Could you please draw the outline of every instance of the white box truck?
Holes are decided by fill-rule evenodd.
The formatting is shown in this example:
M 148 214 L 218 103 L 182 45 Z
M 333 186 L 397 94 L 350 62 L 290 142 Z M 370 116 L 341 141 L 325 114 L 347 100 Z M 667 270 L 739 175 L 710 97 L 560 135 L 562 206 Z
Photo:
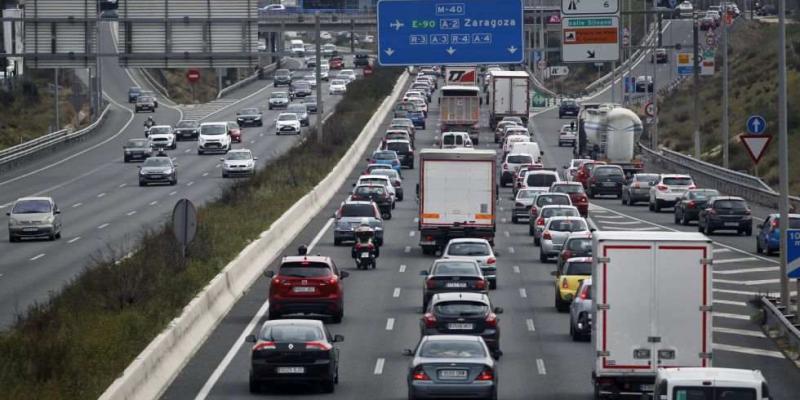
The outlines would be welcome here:
M 732 399 L 767 400 L 771 399 L 767 382 L 759 370 L 724 368 L 660 368 L 657 373 L 655 384 L 655 393 L 654 400 L 693 399 Z
M 424 254 L 433 254 L 438 250 L 443 249 L 450 239 L 467 237 L 487 239 L 493 245 L 495 233 L 497 189 L 496 178 L 496 155 L 494 150 L 457 149 L 425 149 L 420 152 L 420 175 L 418 191 L 419 201 L 419 216 L 420 244 Z
M 712 360 L 712 241 L 702 234 L 685 232 L 597 231 L 593 236 L 592 296 L 594 300 L 592 341 L 594 347 L 595 363 L 592 375 L 595 399 L 653 393 L 657 368 L 686 367 L 710 367 Z
M 496 124 L 505 117 L 510 116 L 520 117 L 525 124 L 527 124 L 530 110 L 530 77 L 527 71 L 490 71 L 490 84 L 488 90 L 488 101 L 490 108 L 490 128 L 494 131 Z

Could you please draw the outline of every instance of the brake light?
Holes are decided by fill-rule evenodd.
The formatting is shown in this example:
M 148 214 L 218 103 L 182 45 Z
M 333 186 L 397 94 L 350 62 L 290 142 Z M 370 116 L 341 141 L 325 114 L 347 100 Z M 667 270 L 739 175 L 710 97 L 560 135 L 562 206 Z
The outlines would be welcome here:
M 412 375 L 412 380 L 421 381 L 429 381 L 430 377 L 426 374 L 422 368 L 423 367 L 417 367 L 419 368 L 415 369 Z
M 563 260 L 567 260 L 567 259 L 571 258 L 572 255 L 570 250 L 566 250 L 561 253 L 561 257 Z
M 496 263 L 496 258 L 494 257 L 489 257 L 487 260 L 487 264 L 488 264 L 492 265 Z
M 581 203 L 585 203 L 588 202 L 587 196 L 583 195 L 579 198 L 579 202 Z
M 475 282 L 475 288 L 478 289 L 484 289 L 486 288 L 486 284 L 485 280 L 481 279 Z
M 430 279 L 426 280 L 426 286 L 428 289 L 432 289 L 435 288 L 435 282 L 433 279 Z
M 492 369 L 486 368 L 480 373 L 476 379 L 478 381 L 490 381 L 494 378 Z
M 437 320 L 435 316 L 431 313 L 426 313 L 423 317 L 423 321 L 426 327 L 429 328 L 434 328 L 436 324 Z
M 687 203 L 687 208 L 689 208 L 694 209 L 696 206 L 696 202 L 692 200 Z
M 322 282 L 332 285 L 336 285 L 338 282 L 338 276 L 334 275 L 330 276 L 326 283 L 325 281 Z
M 584 288 L 581 292 L 579 296 L 579 298 L 584 300 L 588 299 L 588 288 L 584 287 Z
M 660 191 L 664 191 L 668 190 L 668 187 L 666 185 L 660 184 L 656 186 L 656 189 Z
M 276 349 L 276 346 L 274 342 L 268 341 L 262 341 L 264 342 L 260 342 L 253 346 L 252 351 L 268 350 L 272 350 Z
M 311 342 L 306 342 L 306 349 L 309 350 L 315 350 L 328 351 L 332 349 L 331 345 L 325 342 L 317 341 L 309 341 Z
M 488 327 L 496 327 L 497 325 L 497 317 L 495 313 L 491 312 L 487 315 L 487 316 L 485 320 L 485 325 Z
M 539 226 L 543 226 L 544 224 L 544 218 L 540 217 L 536 220 L 536 225 Z
M 535 216 L 538 215 L 538 208 L 536 206 L 532 206 L 530 210 L 531 215 Z
M 549 231 L 544 231 L 542 235 L 542 239 L 548 240 L 552 240 L 552 237 Z
M 776 229 L 780 228 L 779 227 L 779 221 L 778 219 L 774 219 L 771 223 L 771 228 Z
M 561 288 L 564 289 L 568 289 L 569 287 L 569 283 L 567 279 L 563 279 L 561 284 Z
M 507 163 L 503 163 L 503 170 L 508 170 L 508 165 Z

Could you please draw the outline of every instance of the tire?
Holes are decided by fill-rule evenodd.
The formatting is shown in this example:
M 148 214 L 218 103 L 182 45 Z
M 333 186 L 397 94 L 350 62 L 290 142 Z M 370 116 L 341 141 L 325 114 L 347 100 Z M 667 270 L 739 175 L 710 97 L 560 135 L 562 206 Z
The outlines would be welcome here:
M 758 254 L 762 254 L 763 252 L 763 250 L 760 243 L 760 239 L 759 241 L 757 237 L 756 244 L 756 253 Z
M 677 210 L 675 213 L 674 211 L 674 216 L 673 220 L 674 224 L 679 224 L 680 222 L 680 218 L 678 216 Z
M 405 196 L 401 195 L 396 199 L 399 201 L 403 201 L 404 197 Z
M 170 181 L 170 186 L 175 186 L 177 183 L 177 179 Z
M 335 377 L 331 377 L 331 379 L 327 381 L 323 382 L 321 389 L 323 393 L 333 393 L 335 390 Z
M 139 183 L 140 188 L 141 187 L 142 187 L 146 186 L 146 183 L 141 181 Z
M 539 258 L 540 262 L 545 263 L 547 263 L 548 259 L 547 255 L 546 255 L 542 249 L 540 249 L 540 253 Z
M 534 245 L 536 246 L 540 246 L 541 243 L 540 238 L 534 237 Z
M 55 235 L 55 239 L 61 239 L 62 236 L 61 231 L 57 232 Z
M 17 242 L 18 240 L 18 238 L 16 236 L 9 234 L 9 242 L 12 243 Z
M 648 208 L 650 211 L 654 211 L 654 207 L 653 203 L 648 202 Z
M 529 236 L 534 236 L 535 232 L 535 229 L 529 225 Z
M 343 309 L 337 313 L 333 315 L 331 319 L 332 323 L 339 324 L 342 322 L 343 316 Z
M 559 296 L 557 290 L 555 294 L 554 303 L 555 307 L 558 312 L 564 312 L 568 311 L 569 305 L 565 302 L 561 300 Z
M 624 195 L 623 195 L 621 199 L 621 204 L 624 205 L 628 205 L 628 201 Z
M 249 390 L 251 394 L 259 394 L 261 391 L 261 383 L 256 380 L 255 380 L 251 377 L 250 376 L 249 385 Z
M 590 199 L 594 199 L 595 197 L 595 195 L 590 186 L 588 189 L 587 187 L 587 194 Z
M 392 216 L 391 212 L 387 212 L 389 213 L 385 213 L 381 216 L 386 220 L 391 220 Z
M 495 290 L 497 288 L 497 284 L 496 280 L 489 280 L 489 289 L 491 290 Z
M 130 160 L 128 157 L 124 157 L 124 163 L 128 163 Z
M 698 232 L 703 233 L 704 231 L 704 229 L 702 225 L 701 224 L 700 220 L 698 220 L 697 228 Z
M 622 192 L 621 191 L 617 193 L 616 196 L 617 199 L 621 199 L 622 195 Z
M 655 203 L 653 207 L 654 207 L 653 211 L 657 213 L 660 213 L 661 211 L 661 204 L 658 202 L 660 201 L 656 199 Z
M 197 151 L 198 156 L 199 155 L 203 155 L 204 153 L 204 151 L 199 149 Z
M 773 256 L 775 253 L 776 252 L 768 247 L 770 246 L 767 246 L 766 249 L 764 249 L 765 254 L 768 256 Z
M 680 221 L 682 225 L 687 226 L 689 225 L 689 221 L 690 222 L 685 213 L 683 213 Z
M 228 178 L 228 174 L 224 172 L 222 172 L 222 178 Z
M 415 165 L 413 161 L 412 161 L 409 167 L 409 169 L 414 169 L 414 165 Z
M 281 314 L 270 310 L 271 311 L 268 311 L 267 319 L 270 320 L 280 319 L 281 318 Z
M 714 231 L 709 225 L 706 225 L 705 230 L 705 234 L 708 236 L 712 235 Z
M 745 232 L 744 232 L 746 236 L 751 237 L 752 235 L 752 228 L 750 229 L 746 229 Z

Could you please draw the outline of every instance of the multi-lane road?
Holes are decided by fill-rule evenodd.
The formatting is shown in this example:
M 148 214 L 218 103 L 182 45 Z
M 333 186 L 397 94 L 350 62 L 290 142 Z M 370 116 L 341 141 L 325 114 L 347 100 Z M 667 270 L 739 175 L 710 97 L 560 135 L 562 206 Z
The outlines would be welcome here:
M 333 246 L 330 215 L 347 195 L 361 168 L 356 168 L 335 196 L 285 251 L 289 255 L 299 244 L 311 244 L 311 253 L 331 256 L 339 267 L 351 272 L 345 282 L 345 316 L 342 324 L 330 325 L 331 332 L 346 336 L 341 348 L 340 382 L 335 393 L 326 397 L 344 399 L 366 398 L 385 399 L 406 399 L 406 378 L 408 359 L 401 355 L 403 348 L 412 348 L 419 339 L 419 322 L 421 315 L 422 279 L 418 274 L 430 265 L 434 257 L 423 255 L 418 245 L 417 206 L 412 195 L 399 203 L 391 221 L 385 223 L 385 242 L 376 270 L 356 271 L 347 246 Z M 510 224 L 510 212 L 513 205 L 510 189 L 501 189 L 496 244 L 498 254 L 498 289 L 489 293 L 494 304 L 506 310 L 500 317 L 502 359 L 499 364 L 500 399 L 589 399 L 593 393 L 590 377 L 593 361 L 591 343 L 572 341 L 568 334 L 568 315 L 556 311 L 553 305 L 553 263 L 541 264 L 526 225 Z M 768 380 L 773 398 L 787 400 L 796 398 L 800 373 L 761 332 L 749 316 L 756 311 L 746 304 L 752 293 L 774 287 L 776 277 L 775 260 L 756 256 L 753 238 L 728 235 L 713 236 L 715 265 L 714 284 L 714 359 L 717 366 L 761 369 Z M 251 398 L 248 388 L 250 348 L 243 339 L 264 321 L 269 280 L 259 279 L 214 331 L 163 395 L 164 399 L 232 399 Z M 615 199 L 592 200 L 590 218 L 597 227 L 608 230 L 690 230 L 695 228 L 672 225 L 671 215 L 650 213 L 646 207 L 624 207 Z M 531 126 L 545 153 L 545 167 L 559 167 L 571 159 L 570 149 L 557 147 L 557 130 L 567 120 L 558 120 L 557 110 L 542 110 L 532 118 Z M 306 386 L 274 387 L 270 398 L 296 398 L 300 395 L 315 396 L 319 393 Z M 688 22 L 676 21 L 665 31 L 665 41 L 671 45 L 671 36 L 685 44 Z M 435 132 L 430 129 L 417 133 L 417 148 L 433 147 Z M 403 187 L 412 191 L 418 181 L 418 171 L 405 170 Z M 658 65 L 658 82 L 669 81 L 671 65 Z M 496 149 L 488 130 L 481 132 L 481 148 Z M 438 111 L 435 98 L 431 103 L 428 127 L 436 126 Z M 653 67 L 646 61 L 635 66 L 634 73 L 640 75 Z M 586 101 L 610 101 L 610 94 L 607 90 Z M 753 209 L 756 216 L 763 216 L 768 210 Z M 485 111 L 483 126 L 488 125 Z
M 103 59 L 103 79 L 105 95 L 111 105 L 110 113 L 97 132 L 85 141 L 67 146 L 0 176 L 0 211 L 7 212 L 16 198 L 33 195 L 52 196 L 63 212 L 63 237 L 56 241 L 29 241 L 9 243 L 7 230 L 0 229 L 0 326 L 7 326 L 16 314 L 34 302 L 46 300 L 49 293 L 57 290 L 82 271 L 92 258 L 101 254 L 125 255 L 144 230 L 157 226 L 166 219 L 178 199 L 187 198 L 199 204 L 215 197 L 226 183 L 221 177 L 219 155 L 197 156 L 195 142 L 178 142 L 178 149 L 167 152 L 178 164 L 178 185 L 138 187 L 137 163 L 122 163 L 122 145 L 128 138 L 143 137 L 143 122 L 152 114 L 157 123 L 174 125 L 181 118 L 192 118 L 204 121 L 235 121 L 235 111 L 248 107 L 260 107 L 263 112 L 264 128 L 243 128 L 243 142 L 232 147 L 251 149 L 258 158 L 258 167 L 262 167 L 297 142 L 298 136 L 275 136 L 273 122 L 280 110 L 267 111 L 267 100 L 274 89 L 270 80 L 260 80 L 232 92 L 222 99 L 198 106 L 175 106 L 162 98 L 157 113 L 134 114 L 132 104 L 127 103 L 127 88 L 145 83 L 138 73 L 120 68 L 115 59 Z M 327 96 L 327 83 L 323 83 L 323 92 L 326 114 L 330 112 L 340 96 Z M 106 25 L 102 45 L 107 52 L 114 51 L 110 32 Z M 299 68 L 302 60 L 290 59 L 285 64 L 291 68 Z M 311 114 L 311 126 L 317 116 Z

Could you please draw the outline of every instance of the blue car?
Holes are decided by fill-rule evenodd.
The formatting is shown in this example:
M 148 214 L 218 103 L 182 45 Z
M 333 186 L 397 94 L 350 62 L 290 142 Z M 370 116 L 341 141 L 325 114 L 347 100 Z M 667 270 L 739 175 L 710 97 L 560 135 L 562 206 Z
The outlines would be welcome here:
M 419 128 L 425 131 L 426 127 L 426 122 L 424 114 L 422 111 L 408 111 L 406 117 L 411 120 L 415 128 Z
M 398 155 L 395 151 L 389 150 L 380 150 L 373 152 L 372 156 L 366 160 L 371 164 L 382 164 L 391 165 L 393 169 L 399 173 L 401 169 L 401 163 Z
M 762 224 L 759 225 L 759 231 L 756 237 L 756 249 L 757 253 L 765 253 L 768 255 L 772 255 L 780 250 L 780 241 L 779 214 L 775 213 L 767 216 Z M 800 214 L 789 214 L 790 229 L 800 229 Z

